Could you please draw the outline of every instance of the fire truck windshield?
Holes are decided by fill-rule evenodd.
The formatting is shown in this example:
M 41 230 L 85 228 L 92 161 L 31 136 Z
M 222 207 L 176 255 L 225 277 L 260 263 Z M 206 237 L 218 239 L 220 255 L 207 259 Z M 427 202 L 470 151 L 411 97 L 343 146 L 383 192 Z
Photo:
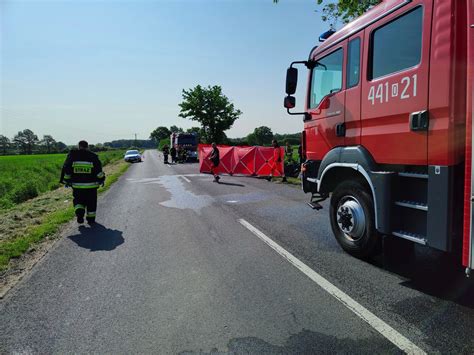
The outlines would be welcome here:
M 197 140 L 195 136 L 189 135 L 191 136 L 179 136 L 177 140 L 178 140 L 178 144 L 182 145 L 185 144 L 190 144 L 194 145 L 197 144 Z
M 321 59 L 317 59 L 319 64 L 313 69 L 311 86 L 310 101 L 310 108 L 317 107 L 324 97 L 329 94 L 340 90 L 342 86 L 342 75 L 343 53 L 342 49 L 339 49 L 334 52 Z

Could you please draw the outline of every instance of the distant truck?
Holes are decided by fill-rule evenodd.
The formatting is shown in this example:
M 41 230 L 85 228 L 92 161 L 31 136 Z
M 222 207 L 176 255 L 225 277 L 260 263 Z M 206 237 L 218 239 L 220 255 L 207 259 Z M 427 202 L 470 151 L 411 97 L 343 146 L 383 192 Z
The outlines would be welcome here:
M 462 250 L 462 262 L 468 273 L 474 266 L 474 191 L 473 138 L 474 0 L 386 0 L 337 32 L 328 31 L 320 36 L 321 45 L 312 49 L 307 60 L 293 62 L 287 72 L 285 106 L 290 114 L 303 115 L 302 147 L 306 161 L 302 166 L 302 189 L 312 195 L 311 206 L 320 210 L 319 202 L 330 197 L 329 211 L 333 233 L 344 250 L 357 257 L 366 257 L 374 252 L 383 235 L 404 239 L 444 251 Z M 294 113 L 297 71 L 295 64 L 303 64 L 309 71 L 304 112 Z
M 180 145 L 186 152 L 186 160 L 198 160 L 198 152 L 197 152 L 199 140 L 199 136 L 195 133 L 172 133 L 170 137 L 170 143 L 171 147 L 175 147 L 177 150 Z

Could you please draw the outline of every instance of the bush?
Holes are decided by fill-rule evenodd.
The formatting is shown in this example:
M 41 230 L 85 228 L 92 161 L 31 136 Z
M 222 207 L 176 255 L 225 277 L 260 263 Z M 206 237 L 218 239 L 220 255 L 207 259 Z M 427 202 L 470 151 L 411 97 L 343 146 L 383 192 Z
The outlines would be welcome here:
M 168 138 L 160 140 L 159 147 L 158 145 L 158 150 L 162 151 L 164 146 L 166 145 L 170 146 L 170 140 L 171 139 Z
M 38 190 L 35 182 L 34 181 L 30 181 L 17 186 L 14 191 L 10 194 L 10 199 L 15 203 L 20 203 L 27 200 L 35 197 L 38 196 Z

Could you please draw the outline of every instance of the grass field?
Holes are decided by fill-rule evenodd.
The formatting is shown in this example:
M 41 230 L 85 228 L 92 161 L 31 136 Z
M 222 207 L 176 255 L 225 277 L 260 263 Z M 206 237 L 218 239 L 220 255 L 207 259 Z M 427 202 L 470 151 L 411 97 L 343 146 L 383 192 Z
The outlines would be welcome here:
M 53 190 L 59 187 L 60 172 L 66 156 L 65 154 L 50 154 L 48 155 L 29 155 L 7 156 L 0 157 L 0 209 L 7 209 L 12 207 L 19 203 L 26 201 L 44 192 Z M 104 165 L 122 158 L 123 154 L 123 150 L 114 150 L 112 151 L 100 152 L 99 156 L 102 163 Z
M 71 204 L 71 189 L 59 188 L 58 190 L 46 192 L 37 197 L 15 206 L 9 209 L 0 210 L 0 298 L 1 296 L 2 273 L 8 269 L 10 260 L 21 256 L 37 243 L 45 239 L 55 238 L 55 235 L 63 224 L 67 222 L 74 217 L 74 210 Z M 131 165 L 121 160 L 105 165 L 104 171 L 107 177 L 104 187 L 99 188 L 99 193 L 106 191 L 127 169 Z M 104 162 L 109 158 L 115 158 L 108 155 L 104 158 Z

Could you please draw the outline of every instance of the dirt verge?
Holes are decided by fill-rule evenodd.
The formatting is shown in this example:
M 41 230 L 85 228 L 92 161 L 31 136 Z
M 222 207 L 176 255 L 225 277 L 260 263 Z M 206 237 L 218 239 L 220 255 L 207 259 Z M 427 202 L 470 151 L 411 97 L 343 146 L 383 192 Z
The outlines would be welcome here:
M 58 220 L 53 227 L 56 232 L 47 234 L 39 241 L 34 243 L 23 253 L 17 257 L 10 259 L 6 268 L 0 271 L 0 300 L 33 268 L 33 266 L 49 252 L 55 243 L 68 228 L 72 228 L 71 223 L 63 222 L 56 216 L 61 215 L 63 219 L 71 209 L 71 205 L 72 195 L 71 190 L 62 187 L 56 190 L 45 193 L 35 198 L 20 204 L 12 209 L 0 212 L 0 246 L 10 242 L 16 241 L 35 230 L 51 223 L 52 218 Z M 125 172 L 129 164 L 122 161 L 118 161 L 104 166 L 104 171 L 108 177 L 109 181 L 106 186 L 105 190 Z

